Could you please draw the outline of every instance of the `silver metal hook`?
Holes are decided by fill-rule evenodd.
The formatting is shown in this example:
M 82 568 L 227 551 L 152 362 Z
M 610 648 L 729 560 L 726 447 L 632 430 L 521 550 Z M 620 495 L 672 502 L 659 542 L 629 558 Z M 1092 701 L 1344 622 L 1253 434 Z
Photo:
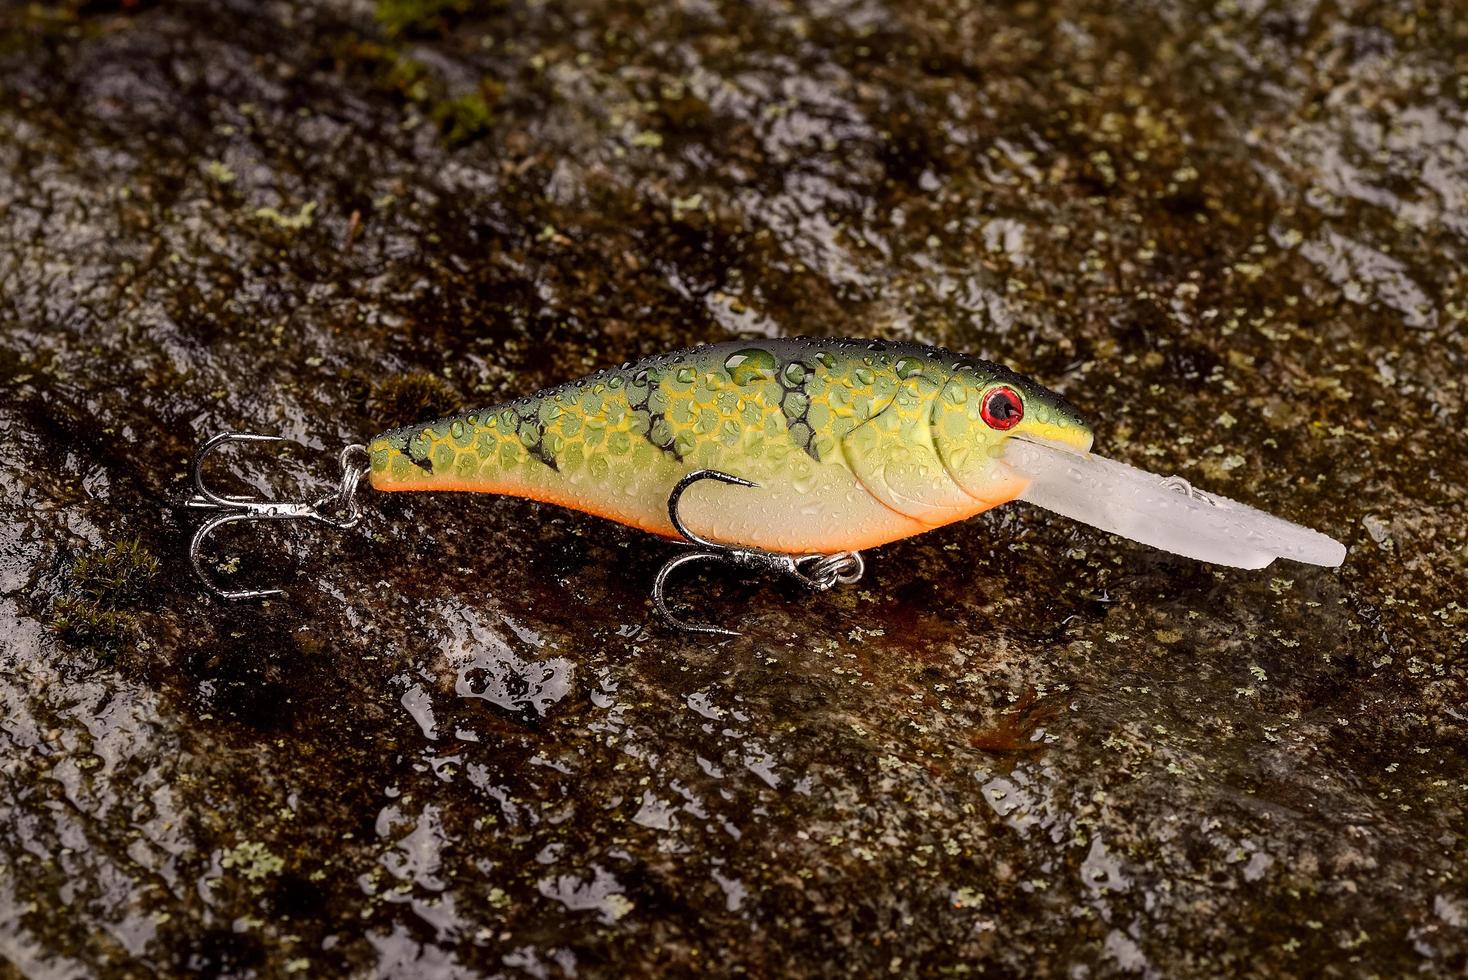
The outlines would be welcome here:
M 696 549 L 674 557 L 662 566 L 654 580 L 652 598 L 660 618 L 668 625 L 687 631 L 738 637 L 738 631 L 711 624 L 685 622 L 672 613 L 666 602 L 666 583 L 671 574 L 680 567 L 700 561 L 714 561 L 793 578 L 815 591 L 824 591 L 838 584 L 852 584 L 861 578 L 866 568 L 859 552 L 839 552 L 827 555 L 815 554 L 795 555 L 737 547 L 709 540 L 691 531 L 681 519 L 679 507 L 683 493 L 695 483 L 706 479 L 738 486 L 757 488 L 758 484 L 721 471 L 705 469 L 689 473 L 676 484 L 668 498 L 668 515 L 675 530 Z
M 224 600 L 250 600 L 285 594 L 282 589 L 225 590 L 217 586 L 205 572 L 202 560 L 202 548 L 206 539 L 221 527 L 234 522 L 264 520 L 307 520 L 344 530 L 357 526 L 363 514 L 355 493 L 369 471 L 366 447 L 359 444 L 348 445 L 340 454 L 341 480 L 335 491 L 310 502 L 274 501 L 251 497 L 222 496 L 212 491 L 203 480 L 203 465 L 209 455 L 227 444 L 242 443 L 283 442 L 284 436 L 226 432 L 214 436 L 200 446 L 191 462 L 191 479 L 195 493 L 183 504 L 186 508 L 215 514 L 199 526 L 192 537 L 189 549 L 190 562 L 197 577 L 210 593 Z

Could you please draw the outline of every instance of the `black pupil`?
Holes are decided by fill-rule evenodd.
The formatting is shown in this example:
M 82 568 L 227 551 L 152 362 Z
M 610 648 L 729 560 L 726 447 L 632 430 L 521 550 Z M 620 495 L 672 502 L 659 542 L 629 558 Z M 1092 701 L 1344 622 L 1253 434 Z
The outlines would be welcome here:
M 1017 408 L 1012 397 L 1006 392 L 996 392 L 990 399 L 990 412 L 997 420 L 1007 420 L 1017 412 Z

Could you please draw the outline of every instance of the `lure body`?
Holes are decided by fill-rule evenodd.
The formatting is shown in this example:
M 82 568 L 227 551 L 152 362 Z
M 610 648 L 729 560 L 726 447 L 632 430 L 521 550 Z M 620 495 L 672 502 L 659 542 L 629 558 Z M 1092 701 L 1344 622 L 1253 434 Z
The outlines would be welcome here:
M 1018 497 L 1029 482 L 1002 461 L 1006 442 L 1016 434 L 1085 453 L 1093 442 L 1090 426 L 1061 397 L 999 365 L 923 345 L 814 338 L 722 343 L 659 355 L 496 406 L 383 433 L 369 443 L 371 484 L 378 490 L 466 491 L 512 495 L 563 505 L 674 538 L 667 502 L 679 481 L 696 470 L 715 470 L 756 484 L 750 487 L 705 481 L 691 488 L 680 502 L 680 516 L 691 530 L 714 541 L 787 554 L 853 551 L 909 536 L 974 515 Z

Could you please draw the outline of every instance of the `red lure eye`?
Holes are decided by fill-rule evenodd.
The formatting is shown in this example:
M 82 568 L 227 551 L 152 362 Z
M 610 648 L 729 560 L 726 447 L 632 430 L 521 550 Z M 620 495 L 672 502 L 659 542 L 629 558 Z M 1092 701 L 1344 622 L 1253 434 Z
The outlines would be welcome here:
M 1024 413 L 1023 404 L 1015 391 L 1007 387 L 998 387 L 986 395 L 981 409 L 981 416 L 986 424 L 997 430 L 1009 430 L 1020 422 Z

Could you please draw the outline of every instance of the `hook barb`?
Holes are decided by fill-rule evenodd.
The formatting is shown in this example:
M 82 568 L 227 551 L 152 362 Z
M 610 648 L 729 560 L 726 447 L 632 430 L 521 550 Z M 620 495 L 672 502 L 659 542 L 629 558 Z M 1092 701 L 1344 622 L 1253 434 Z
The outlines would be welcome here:
M 773 575 L 781 575 L 795 579 L 814 591 L 824 591 L 838 584 L 852 584 L 863 576 L 865 565 L 859 552 L 839 552 L 827 555 L 814 554 L 796 555 L 733 546 L 707 539 L 690 530 L 681 518 L 679 507 L 683 493 L 695 483 L 706 479 L 737 486 L 757 488 L 757 483 L 720 471 L 704 469 L 689 473 L 675 485 L 668 498 L 668 513 L 673 527 L 686 542 L 697 547 L 667 561 L 659 570 L 653 583 L 652 596 L 655 609 L 665 624 L 685 631 L 732 637 L 742 635 L 737 631 L 716 624 L 688 622 L 676 616 L 666 603 L 666 584 L 672 573 L 684 566 L 699 562 L 720 562 Z
M 189 557 L 194 573 L 206 590 L 217 598 L 229 601 L 260 599 L 285 594 L 281 589 L 226 590 L 220 587 L 205 570 L 202 555 L 204 543 L 217 529 L 236 522 L 275 520 L 307 520 L 341 529 L 351 529 L 361 520 L 361 507 L 355 495 L 368 470 L 365 447 L 354 443 L 340 453 L 342 477 L 335 491 L 314 501 L 277 501 L 253 497 L 224 496 L 210 489 L 202 476 L 206 459 L 225 445 L 240 443 L 270 443 L 287 441 L 282 436 L 239 432 L 222 432 L 205 441 L 195 453 L 191 465 L 191 480 L 195 494 L 183 502 L 186 509 L 210 512 L 211 516 L 197 528 L 190 542 Z

